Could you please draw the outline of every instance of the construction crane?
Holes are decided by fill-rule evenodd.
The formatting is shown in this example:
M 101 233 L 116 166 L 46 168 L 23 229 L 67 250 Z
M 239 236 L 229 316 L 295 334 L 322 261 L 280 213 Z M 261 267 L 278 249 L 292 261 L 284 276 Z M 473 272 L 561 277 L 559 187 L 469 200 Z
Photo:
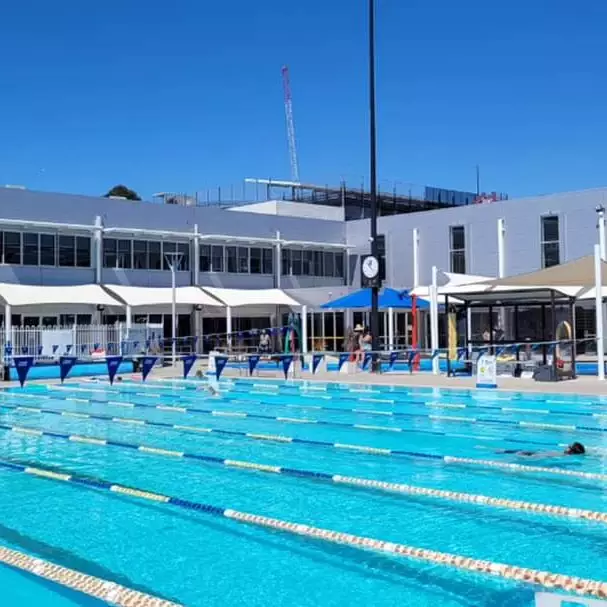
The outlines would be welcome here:
M 286 65 L 282 67 L 282 73 L 284 93 L 285 112 L 291 169 L 291 178 L 293 182 L 300 183 L 299 172 L 294 125 L 291 90 L 289 73 L 289 69 Z

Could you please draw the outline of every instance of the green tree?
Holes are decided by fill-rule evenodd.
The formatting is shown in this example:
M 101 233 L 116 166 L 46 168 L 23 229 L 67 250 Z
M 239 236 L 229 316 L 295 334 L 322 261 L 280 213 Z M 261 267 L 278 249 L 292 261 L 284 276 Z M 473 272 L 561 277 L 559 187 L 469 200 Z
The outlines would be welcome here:
M 103 197 L 121 197 L 129 200 L 140 201 L 141 197 L 133 190 L 122 184 L 118 184 L 111 188 Z

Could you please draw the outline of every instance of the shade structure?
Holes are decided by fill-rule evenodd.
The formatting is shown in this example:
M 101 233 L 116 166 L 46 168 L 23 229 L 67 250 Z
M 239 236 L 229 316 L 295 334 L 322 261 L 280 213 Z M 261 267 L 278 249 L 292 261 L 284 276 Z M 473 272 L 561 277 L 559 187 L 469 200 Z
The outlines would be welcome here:
M 327 302 L 320 307 L 324 309 L 340 310 L 349 309 L 367 309 L 371 307 L 371 288 L 364 288 L 340 298 Z M 411 309 L 413 303 L 412 298 L 406 290 L 400 291 L 390 288 L 386 288 L 380 292 L 379 299 L 379 308 L 385 310 L 390 308 L 397 309 Z M 428 302 L 422 299 L 418 299 L 417 304 L 418 309 L 427 309 L 429 306 Z
M 113 306 L 124 307 L 123 303 L 104 290 L 101 286 L 94 284 L 59 286 L 26 285 L 22 284 L 0 283 L 0 297 L 4 303 L 13 306 L 63 305 L 75 304 Z
M 142 287 L 119 285 L 104 285 L 104 287 L 109 293 L 122 300 L 127 305 L 131 307 L 136 307 L 162 305 L 172 305 L 172 288 L 166 288 Z M 194 306 L 198 305 L 210 307 L 224 308 L 224 304 L 203 291 L 201 288 L 193 286 L 176 287 L 175 296 L 177 305 L 190 305 Z
M 279 306 L 300 307 L 299 302 L 280 289 L 236 289 L 209 287 L 204 287 L 204 291 L 208 293 L 225 305 L 231 308 L 249 306 Z

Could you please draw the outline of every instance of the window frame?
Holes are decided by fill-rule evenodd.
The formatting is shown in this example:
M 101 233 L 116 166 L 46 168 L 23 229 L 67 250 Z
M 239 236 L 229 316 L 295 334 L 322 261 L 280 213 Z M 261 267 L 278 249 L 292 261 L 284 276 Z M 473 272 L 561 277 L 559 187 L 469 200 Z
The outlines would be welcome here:
M 449 264 L 450 272 L 460 274 L 466 274 L 468 269 L 467 256 L 467 243 L 466 226 L 462 224 L 449 225 Z M 463 240 L 463 246 L 456 246 L 454 235 L 460 229 Z M 463 263 L 463 268 L 458 265 L 459 263 Z
M 557 214 L 540 215 L 540 231 L 541 265 L 541 269 L 552 267 L 561 263 L 561 225 L 560 216 Z M 545 236 L 545 224 L 546 220 L 556 220 L 557 238 L 554 240 L 547 240 Z M 546 264 L 546 248 L 548 246 L 556 247 L 556 263 Z

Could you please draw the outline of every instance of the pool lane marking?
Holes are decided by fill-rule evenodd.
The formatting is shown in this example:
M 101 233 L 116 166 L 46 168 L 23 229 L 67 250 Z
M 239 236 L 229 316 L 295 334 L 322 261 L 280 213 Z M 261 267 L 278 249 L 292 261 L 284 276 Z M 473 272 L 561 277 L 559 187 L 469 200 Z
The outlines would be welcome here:
M 428 419 L 432 420 L 489 425 L 505 425 L 536 430 L 546 430 L 576 432 L 607 432 L 607 427 L 599 427 L 533 422 L 521 420 L 506 420 L 494 418 L 457 416 L 420 413 L 412 413 L 400 411 L 388 411 L 358 408 L 349 408 L 322 406 L 320 405 L 310 406 L 298 404 L 264 403 L 239 399 L 222 398 L 223 402 L 267 406 L 281 408 L 312 409 L 343 413 L 354 413 L 375 416 L 379 416 Z M 176 409 L 188 412 L 207 412 L 208 410 L 195 407 L 184 407 L 168 405 L 161 405 L 164 410 L 170 410 L 172 406 Z M 77 402 L 94 402 L 118 405 L 119 401 L 106 401 L 94 399 L 78 399 Z M 129 405 L 152 408 L 159 408 L 159 406 L 146 403 L 129 403 Z M 249 413 L 248 417 L 257 417 L 261 419 L 276 419 L 278 417 Z M 346 427 L 351 425 L 338 422 L 323 422 Z M 592 418 L 601 419 L 597 414 L 589 414 Z M 75 400 L 70 398 L 57 397 L 60 399 Z M 128 390 L 121 394 L 131 394 Z M 67 385 L 60 389 L 68 389 Z
M 395 426 L 384 426 L 369 424 L 353 424 L 342 422 L 333 422 L 308 418 L 298 418 L 279 416 L 273 417 L 264 415 L 264 419 L 274 422 L 293 424 L 312 424 L 329 425 L 344 428 L 350 428 L 365 431 L 420 434 L 449 437 L 462 438 L 461 435 L 441 431 L 416 428 L 407 428 Z M 162 405 L 152 405 L 133 403 L 127 403 L 119 401 L 99 401 L 91 398 L 88 402 L 126 408 L 153 408 L 164 411 L 179 413 L 190 413 L 187 408 Z M 470 435 L 463 438 L 474 438 L 478 440 L 487 440 L 528 445 L 536 445 L 550 447 L 554 447 L 554 443 L 510 438 L 488 437 Z M 241 413 L 231 413 L 228 409 L 226 413 L 211 412 L 210 414 L 219 417 L 228 417 L 241 418 L 252 417 Z M 457 421 L 449 415 L 446 421 Z M 357 412 L 366 412 L 366 410 L 357 410 Z M 67 400 L 60 397 L 58 400 Z
M 534 430 L 541 430 L 600 433 L 607 432 L 607 428 L 569 425 L 548 424 L 487 418 L 476 418 L 459 416 L 428 414 L 414 414 L 401 412 L 381 411 L 375 411 L 367 409 L 336 409 L 342 412 L 348 412 L 359 413 L 372 416 L 378 416 L 428 419 L 432 421 L 442 421 L 459 423 L 489 425 L 503 425 Z M 348 428 L 357 428 L 359 424 L 315 419 L 311 418 L 295 418 L 237 411 L 204 409 L 196 407 L 183 407 L 135 402 L 123 405 L 118 401 L 112 401 L 97 399 L 79 399 L 78 402 L 108 405 L 123 406 L 135 408 L 158 409 L 162 411 L 232 417 L 258 419 L 275 422 L 298 423 L 306 423 Z M 447 433 L 414 428 L 400 428 L 404 432 L 428 433 L 447 437 Z M 508 439 L 508 442 L 531 444 L 532 441 Z M 47 399 L 62 400 L 72 400 L 62 396 L 54 396 Z M 286 408 L 307 408 L 299 405 L 280 405 Z M 320 410 L 334 411 L 336 408 L 316 406 Z M 32 394 L 28 394 L 27 398 L 37 398 Z M 22 393 L 16 396 L 24 396 Z
M 305 478 L 391 493 L 406 494 L 491 507 L 586 520 L 607 524 L 607 512 L 603 512 L 493 497 L 488 496 L 421 487 L 404 484 L 290 467 L 282 465 L 271 465 L 257 462 L 229 459 L 198 453 L 165 449 L 147 445 L 114 441 L 97 437 L 60 433 L 42 429 L 5 425 L 0 424 L 0 429 L 59 440 L 66 440 L 78 443 L 133 450 L 148 454 L 165 457 L 189 459 L 201 462 L 254 471 L 273 473 L 298 478 Z M 44 471 L 45 475 L 52 477 L 58 473 Z M 341 448 L 348 448 L 348 445 L 340 445 Z
M 475 466 L 504 470 L 510 472 L 535 473 L 557 475 L 590 480 L 607 481 L 607 474 L 577 471 L 554 467 L 543 467 L 490 460 L 479 460 L 472 458 L 402 450 L 379 448 L 367 445 L 360 445 L 281 436 L 281 440 L 276 442 L 310 445 L 332 448 L 342 451 L 353 451 L 371 455 L 405 457 L 427 462 L 431 461 L 440 464 L 455 464 Z M 148 420 L 138 420 L 94 414 L 79 414 L 79 417 L 127 424 L 146 425 L 168 429 L 184 430 L 187 426 L 170 424 L 163 422 L 155 422 Z M 240 431 L 211 428 L 201 430 L 201 432 L 240 436 L 257 440 L 266 440 L 265 435 Z M 62 416 L 69 413 L 64 411 L 51 409 L 40 409 L 40 413 L 49 413 Z M 0 409 L 5 408 L 16 410 L 21 408 L 16 405 L 10 405 L 0 402 Z
M 117 493 L 139 499 L 160 503 L 179 508 L 225 518 L 248 524 L 336 544 L 347 545 L 356 548 L 444 566 L 476 573 L 481 573 L 530 585 L 563 590 L 580 595 L 607 598 L 607 582 L 576 577 L 473 558 L 361 536 L 236 510 L 166 495 L 139 488 L 131 487 L 100 479 L 92 479 L 71 474 L 58 475 L 62 478 L 44 476 L 42 469 L 30 467 L 6 460 L 0 462 L 0 466 L 14 472 L 19 472 L 54 481 L 71 483 L 92 487 L 100 491 Z
M 140 607 L 181 607 L 176 603 L 155 597 L 145 593 L 131 589 L 122 585 L 76 571 L 36 557 L 31 556 L 15 550 L 0 545 L 0 561 L 6 565 L 52 582 L 56 584 L 96 598 L 106 603 L 123 607 L 135 606 Z M 37 474 L 31 468 L 28 474 Z M 40 470 L 37 470 L 38 476 L 43 476 Z M 57 480 L 69 480 L 69 474 L 67 479 L 62 478 Z

